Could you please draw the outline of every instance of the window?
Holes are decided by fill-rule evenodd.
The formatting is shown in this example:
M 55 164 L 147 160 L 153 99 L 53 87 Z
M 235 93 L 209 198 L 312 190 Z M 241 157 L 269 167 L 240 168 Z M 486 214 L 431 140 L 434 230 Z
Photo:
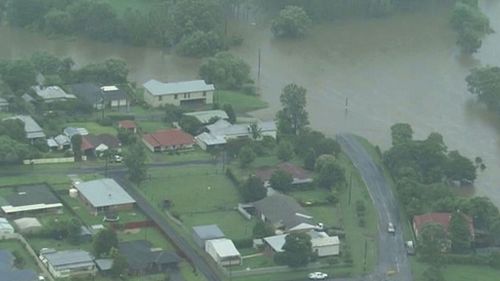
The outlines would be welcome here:
M 178 95 L 176 93 L 174 96 L 174 99 L 178 99 Z
M 203 97 L 206 97 L 206 92 L 204 90 L 203 95 Z

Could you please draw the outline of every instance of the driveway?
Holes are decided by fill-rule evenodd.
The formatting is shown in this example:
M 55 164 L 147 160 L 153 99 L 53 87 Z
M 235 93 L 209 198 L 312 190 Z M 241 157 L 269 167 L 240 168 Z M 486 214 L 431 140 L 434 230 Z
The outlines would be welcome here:
M 379 221 L 378 226 L 379 241 L 378 246 L 378 261 L 374 272 L 364 277 L 364 280 L 377 281 L 387 280 L 400 281 L 413 281 L 409 260 L 406 254 L 403 237 L 402 228 L 402 222 L 400 216 L 400 208 L 390 186 L 381 169 L 373 160 L 371 156 L 355 136 L 348 134 L 342 134 L 337 136 L 337 140 L 340 144 L 343 150 L 351 160 L 360 173 L 367 187 L 377 213 Z M 387 226 L 390 221 L 397 227 L 395 234 L 388 233 Z M 392 270 L 395 274 L 389 276 Z

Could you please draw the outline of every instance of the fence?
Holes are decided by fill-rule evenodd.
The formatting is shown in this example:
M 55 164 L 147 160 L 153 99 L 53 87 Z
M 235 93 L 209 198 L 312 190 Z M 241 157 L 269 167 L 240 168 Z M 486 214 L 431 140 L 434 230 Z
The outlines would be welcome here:
M 71 163 L 75 162 L 74 159 L 74 157 L 65 157 L 63 158 L 47 158 L 33 159 L 23 160 L 23 164 L 27 165 L 34 164 L 48 164 L 67 163 Z M 86 156 L 82 156 L 82 160 L 84 161 L 86 160 Z

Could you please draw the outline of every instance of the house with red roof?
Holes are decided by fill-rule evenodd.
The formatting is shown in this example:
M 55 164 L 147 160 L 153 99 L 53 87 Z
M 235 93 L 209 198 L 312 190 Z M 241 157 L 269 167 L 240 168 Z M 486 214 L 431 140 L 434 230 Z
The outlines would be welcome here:
M 128 132 L 137 133 L 137 125 L 134 121 L 130 120 L 122 120 L 118 122 L 118 128 L 121 129 L 127 130 Z
M 114 136 L 110 134 L 103 134 L 97 135 L 89 134 L 82 137 L 81 149 L 84 154 L 88 156 L 99 156 L 105 151 L 109 149 L 119 152 L 121 151 L 121 144 L 119 140 Z
M 282 171 L 288 173 L 293 179 L 292 184 L 297 185 L 302 184 L 313 183 L 313 177 L 312 173 L 308 171 L 297 165 L 293 164 L 289 162 L 284 162 L 272 167 L 264 167 L 259 169 L 255 171 L 255 176 L 259 178 L 263 182 L 265 187 L 270 187 L 270 180 L 274 172 L 278 171 Z
M 192 148 L 195 143 L 194 137 L 191 135 L 179 129 L 169 129 L 165 130 L 160 130 L 154 133 L 148 134 L 143 135 L 143 143 L 153 152 L 159 152 L 169 150 L 179 150 L 188 149 Z
M 422 215 L 413 216 L 413 227 L 416 237 L 418 238 L 424 226 L 431 223 L 438 224 L 442 226 L 447 233 L 449 228 L 450 223 L 452 214 L 450 213 L 430 213 Z M 473 222 L 472 218 L 464 214 L 463 214 L 469 225 L 469 230 L 473 241 L 475 236 L 474 233 L 474 229 Z

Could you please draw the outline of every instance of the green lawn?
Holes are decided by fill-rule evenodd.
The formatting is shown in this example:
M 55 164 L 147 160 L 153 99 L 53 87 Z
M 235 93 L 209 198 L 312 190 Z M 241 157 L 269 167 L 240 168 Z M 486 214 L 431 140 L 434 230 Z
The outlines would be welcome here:
M 159 162 L 182 162 L 191 161 L 204 160 L 202 161 L 213 159 L 211 155 L 197 147 L 192 150 L 185 151 L 181 151 L 175 154 L 172 154 L 168 152 L 152 152 L 149 150 L 147 150 L 147 161 L 152 163 Z
M 231 104 L 236 112 L 237 113 L 241 114 L 246 112 L 264 108 L 268 106 L 268 104 L 260 99 L 260 97 L 258 96 L 247 95 L 240 92 L 230 91 L 225 91 L 219 90 L 215 92 L 214 101 L 216 101 L 220 104 Z
M 155 132 L 159 130 L 168 129 L 172 127 L 168 125 L 168 124 L 162 121 L 137 121 L 138 126 L 144 134 L 145 133 L 151 133 Z
M 181 215 L 181 219 L 186 226 L 190 227 L 198 225 L 211 224 L 217 224 L 226 236 L 230 238 L 235 240 L 251 238 L 255 220 L 247 220 L 239 213 L 235 210 L 230 211 L 212 212 L 203 213 Z
M 112 126 L 102 126 L 95 122 L 89 121 L 87 122 L 74 122 L 66 124 L 66 127 L 81 127 L 87 129 L 90 134 L 102 134 L 106 133 L 110 134 L 115 135 L 117 132 L 116 128 Z
M 4 250 L 8 250 L 14 254 L 14 253 L 18 254 L 21 258 L 23 262 L 19 269 L 31 269 L 37 272 L 39 271 L 38 267 L 35 262 L 33 258 L 19 241 L 15 240 L 1 240 L 0 243 L 0 249 Z
M 107 2 L 115 11 L 118 15 L 122 15 L 124 11 L 129 8 L 134 10 L 138 10 L 141 12 L 147 12 L 151 10 L 155 5 L 162 2 L 163 1 L 155 0 L 104 0 L 104 2 Z

